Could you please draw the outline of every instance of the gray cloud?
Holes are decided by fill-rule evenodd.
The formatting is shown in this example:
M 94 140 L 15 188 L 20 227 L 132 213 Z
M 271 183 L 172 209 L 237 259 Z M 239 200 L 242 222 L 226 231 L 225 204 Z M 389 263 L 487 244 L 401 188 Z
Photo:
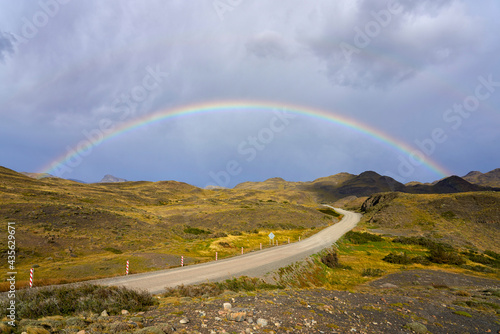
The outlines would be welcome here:
M 249 53 L 261 58 L 275 58 L 283 60 L 287 59 L 289 56 L 289 52 L 287 44 L 282 35 L 274 31 L 264 31 L 253 37 L 246 43 L 246 47 Z
M 5 59 L 10 55 L 14 54 L 15 50 L 13 41 L 15 41 L 15 39 L 13 35 L 7 32 L 4 32 L 0 31 L 0 62 L 5 62 Z
M 318 19 L 322 28 L 316 35 L 302 36 L 302 42 L 324 63 L 326 73 L 333 84 L 352 87 L 391 86 L 412 77 L 425 68 L 454 61 L 475 46 L 481 28 L 474 18 L 468 15 L 466 7 L 460 1 L 407 1 L 395 2 L 389 6 L 387 1 L 360 1 L 339 8 L 339 5 L 325 5 Z
M 0 164 L 19 170 L 35 171 L 87 138 L 83 133 L 97 129 L 101 120 L 110 119 L 118 125 L 156 112 L 200 103 L 232 100 L 259 101 L 265 100 L 320 109 L 327 115 L 350 118 L 394 137 L 396 141 L 415 147 L 415 141 L 429 138 L 434 128 L 442 128 L 448 137 L 430 158 L 453 170 L 478 169 L 484 171 L 498 167 L 500 156 L 483 156 L 486 147 L 494 147 L 498 141 L 500 89 L 496 91 L 454 129 L 443 118 L 444 112 L 474 92 L 479 76 L 491 76 L 500 82 L 500 69 L 498 61 L 500 24 L 497 19 L 500 8 L 498 1 L 447 0 L 423 1 L 400 0 L 401 8 L 388 18 L 384 16 L 388 1 L 384 0 L 341 0 L 234 2 L 222 21 L 210 2 L 164 1 L 158 0 L 107 2 L 90 0 L 68 2 L 29 38 L 21 42 L 12 38 L 23 35 L 24 26 L 44 9 L 38 3 L 18 2 L 0 5 L 0 21 L 4 32 L 0 36 Z M 238 145 L 268 126 L 272 110 L 250 110 L 233 115 L 233 110 L 220 110 L 162 121 L 115 137 L 97 146 L 67 177 L 93 181 L 110 172 L 129 179 L 177 179 L 203 186 L 211 181 L 209 174 L 225 168 L 228 161 L 233 159 L 242 162 L 243 172 L 231 179 L 231 184 L 274 176 L 306 180 L 343 171 L 356 173 L 368 169 L 396 172 L 401 152 L 381 140 L 322 118 L 300 116 L 249 163 L 237 152 Z M 136 106 L 136 112 L 126 115 L 113 109 L 118 98 L 139 91 L 148 68 L 156 68 L 169 75 Z M 418 166 L 410 178 L 423 181 L 432 181 L 440 176 L 424 166 Z M 464 162 L 458 155 L 475 157 Z M 353 48 L 342 50 L 341 42 Z

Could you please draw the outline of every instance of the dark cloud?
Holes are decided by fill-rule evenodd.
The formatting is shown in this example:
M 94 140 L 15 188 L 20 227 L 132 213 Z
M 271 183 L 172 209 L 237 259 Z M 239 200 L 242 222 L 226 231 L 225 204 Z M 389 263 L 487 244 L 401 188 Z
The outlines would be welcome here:
M 11 34 L 7 32 L 4 32 L 0 31 L 0 62 L 5 62 L 5 59 L 10 55 L 14 54 L 15 51 L 14 46 L 15 37 Z

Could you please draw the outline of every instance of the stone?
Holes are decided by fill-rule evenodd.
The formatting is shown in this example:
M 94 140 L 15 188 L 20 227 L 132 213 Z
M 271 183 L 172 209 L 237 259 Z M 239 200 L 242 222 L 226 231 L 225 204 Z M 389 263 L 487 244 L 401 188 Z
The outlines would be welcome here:
M 121 309 L 121 314 L 124 315 L 128 315 L 129 313 L 127 310 L 123 309 L 122 311 Z
M 231 310 L 232 306 L 230 303 L 224 303 L 223 305 L 223 309 L 226 310 Z
M 105 310 L 101 312 L 100 316 L 103 317 L 108 317 L 109 316 L 106 310 Z
M 84 334 L 87 332 L 85 330 L 81 330 L 76 333 L 78 334 Z
M 267 326 L 268 322 L 266 319 L 260 318 L 258 319 L 257 320 L 257 325 L 262 326 L 260 327 L 264 327 Z
M 380 288 L 398 288 L 398 286 L 394 284 L 390 283 L 385 283 L 381 285 L 380 284 Z
M 185 324 L 189 323 L 189 319 L 188 318 L 184 318 L 179 321 L 181 324 Z
M 245 311 L 235 312 L 234 311 L 229 313 L 228 313 L 226 317 L 228 321 L 229 320 L 232 321 L 241 322 L 245 320 L 247 314 Z
M 418 322 L 414 322 L 410 323 L 407 323 L 404 327 L 409 329 L 419 334 L 422 333 L 427 333 L 427 329 L 426 326 Z

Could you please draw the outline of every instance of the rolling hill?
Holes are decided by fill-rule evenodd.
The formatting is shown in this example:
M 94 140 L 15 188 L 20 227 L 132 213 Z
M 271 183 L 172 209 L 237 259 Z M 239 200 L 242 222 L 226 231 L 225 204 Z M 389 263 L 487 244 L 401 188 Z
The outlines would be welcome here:
M 482 186 L 484 186 L 500 188 L 500 168 L 498 168 L 486 173 L 482 173 L 478 171 L 472 171 L 463 177 L 468 182 Z
M 335 214 L 323 209 L 319 203 L 329 203 L 359 209 L 364 201 L 374 204 L 373 194 L 388 193 L 395 197 L 380 210 L 366 210 L 367 223 L 383 229 L 403 229 L 420 233 L 430 233 L 436 229 L 436 235 L 448 235 L 440 232 L 442 225 L 454 233 L 450 234 L 459 244 L 467 245 L 467 238 L 474 240 L 474 230 L 485 234 L 472 243 L 473 247 L 486 248 L 488 235 L 498 237 L 498 193 L 492 192 L 490 188 L 474 184 L 455 176 L 450 177 L 433 184 L 404 185 L 388 177 L 369 171 L 357 175 L 342 173 L 307 182 L 288 182 L 280 178 L 274 178 L 261 182 L 245 182 L 232 189 L 203 189 L 178 181 L 92 183 L 88 184 L 47 176 L 37 180 L 37 175 L 20 173 L 0 166 L 0 221 L 16 223 L 17 264 L 22 268 L 28 268 L 34 264 L 41 265 L 38 271 L 49 277 L 70 277 L 109 276 L 122 272 L 124 260 L 130 260 L 136 270 L 147 271 L 177 264 L 180 255 L 184 255 L 188 263 L 212 258 L 216 250 L 222 257 L 237 253 L 241 247 L 250 247 L 246 240 L 268 241 L 267 235 L 271 231 L 283 238 L 305 237 L 336 221 Z M 436 206 L 440 201 L 451 207 L 441 212 Z M 6 230 L 1 230 L 0 238 L 6 240 Z M 487 220 L 485 224 L 478 219 L 478 214 Z M 432 207 L 434 211 L 425 211 L 426 206 Z M 477 202 L 481 205 L 465 205 Z M 480 206 L 492 202 L 486 207 Z

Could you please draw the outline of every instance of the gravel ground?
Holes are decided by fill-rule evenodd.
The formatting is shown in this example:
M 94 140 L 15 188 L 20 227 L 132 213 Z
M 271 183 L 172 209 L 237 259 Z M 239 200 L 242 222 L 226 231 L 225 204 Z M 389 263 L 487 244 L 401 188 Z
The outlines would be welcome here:
M 65 328 L 64 332 L 75 332 L 84 329 L 86 333 L 227 333 L 413 333 L 500 333 L 500 281 L 438 271 L 416 270 L 392 274 L 360 287 L 354 292 L 319 289 L 301 290 L 277 290 L 252 293 L 226 293 L 218 297 L 204 298 L 165 298 L 160 306 L 144 313 L 115 316 L 88 315 L 84 327 Z M 231 310 L 224 310 L 224 303 L 231 303 Z

